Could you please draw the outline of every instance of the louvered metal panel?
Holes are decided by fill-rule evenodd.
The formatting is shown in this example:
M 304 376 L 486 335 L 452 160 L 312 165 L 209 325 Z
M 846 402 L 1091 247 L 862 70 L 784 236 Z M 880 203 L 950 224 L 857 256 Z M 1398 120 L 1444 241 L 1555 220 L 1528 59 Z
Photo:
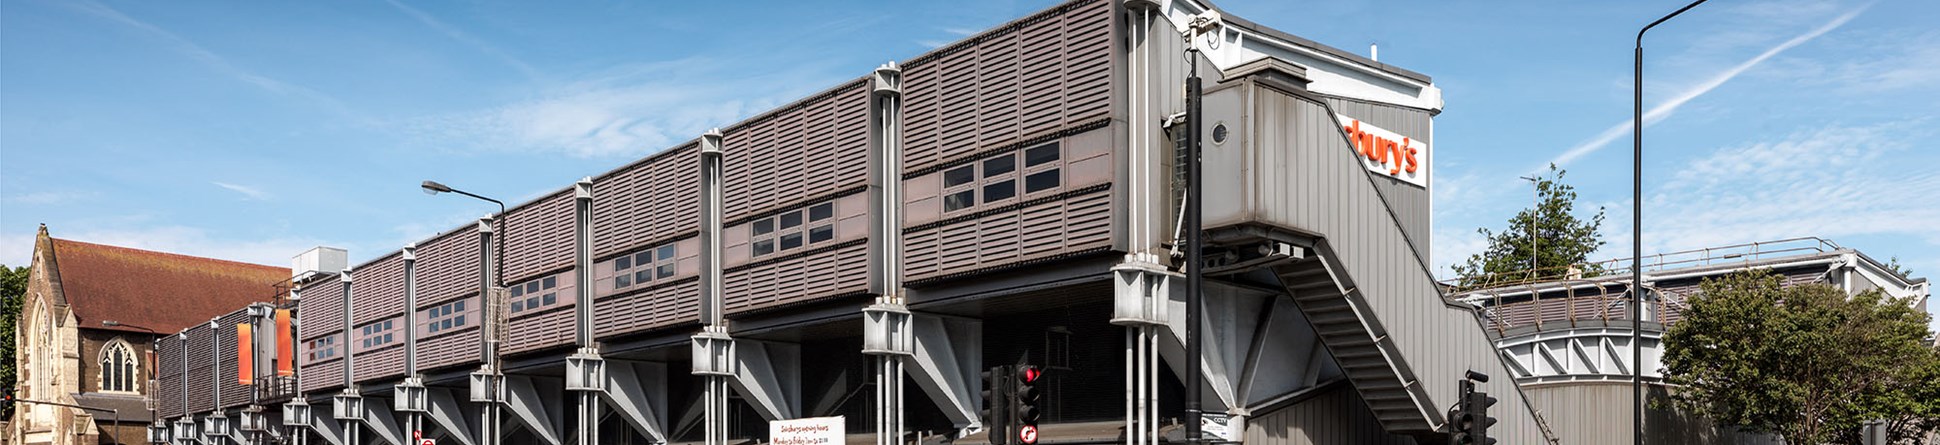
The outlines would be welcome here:
M 300 373 L 300 390 L 314 395 L 320 395 L 329 390 L 343 387 L 342 373 L 344 362 L 340 359 L 333 359 L 328 361 L 305 367 Z
M 990 149 L 1107 116 L 1114 101 L 1114 1 L 1093 0 L 1071 2 L 922 56 L 904 65 L 905 141 L 905 170 L 918 171 L 986 149 Z
M 187 353 L 184 358 L 188 360 L 187 389 L 188 393 L 186 410 L 190 412 L 204 412 L 214 409 L 214 377 L 216 356 L 213 342 L 216 331 L 203 324 L 187 330 Z
M 480 288 L 480 238 L 474 224 L 454 230 L 422 244 L 417 248 L 416 274 L 417 300 L 421 308 L 476 294 Z
M 604 339 L 680 324 L 699 322 L 699 300 L 698 279 L 685 279 L 646 290 L 618 296 L 601 298 L 596 304 L 595 330 L 598 337 Z
M 397 343 L 373 350 L 359 352 L 355 357 L 356 364 L 352 376 L 353 380 L 361 383 L 394 379 L 403 376 L 403 343 L 400 339 Z
M 572 344 L 575 340 L 575 312 L 569 304 L 558 308 L 548 308 L 548 311 L 537 315 L 515 318 L 511 321 L 510 338 L 504 347 L 506 353 L 516 353 L 540 350 L 563 345 Z
M 798 204 L 807 199 L 815 199 L 864 184 L 867 172 L 868 94 L 865 82 L 850 83 L 730 128 L 724 135 L 724 216 L 729 221 Z
M 852 295 L 867 291 L 868 258 L 867 243 L 856 242 L 832 250 L 799 256 L 728 271 L 724 277 L 727 315 L 731 316 L 786 305 L 808 302 L 843 295 Z
M 397 316 L 405 310 L 404 305 L 403 261 L 401 254 L 392 254 L 356 268 L 352 275 L 355 280 L 352 290 L 353 294 L 351 310 L 354 324 L 360 325 L 378 319 Z
M 906 281 L 918 281 L 990 269 L 1009 267 L 1022 263 L 1065 255 L 1106 249 L 1111 246 L 1112 199 L 1109 189 L 1096 189 L 1064 199 L 1036 203 L 1013 211 L 998 212 L 976 218 L 908 232 L 905 237 L 908 260 L 905 271 Z
M 449 334 L 420 339 L 418 350 L 421 362 L 419 371 L 423 372 L 435 369 L 456 366 L 474 365 L 479 363 L 480 349 L 478 330 L 475 325 Z
M 595 179 L 593 235 L 595 258 L 602 258 L 698 231 L 698 185 L 699 157 L 697 145 L 687 144 L 653 156 Z
M 298 338 L 309 339 L 325 333 L 343 330 L 342 283 L 334 275 L 319 278 L 315 281 L 299 289 L 301 299 L 298 303 L 298 308 L 301 319 L 298 329 Z
M 508 211 L 504 235 L 507 260 L 505 265 L 506 283 L 518 282 L 571 265 L 573 250 L 573 218 L 574 210 L 572 193 L 568 190 L 557 193 Z
M 157 384 L 150 390 L 157 403 L 157 414 L 165 418 L 178 416 L 185 412 L 181 397 L 183 378 L 182 362 L 184 358 L 181 341 L 174 334 L 162 337 L 156 346 Z
M 216 385 L 221 394 L 220 407 L 225 408 L 247 405 L 254 399 L 251 387 L 240 384 L 237 378 L 239 371 L 237 325 L 248 322 L 247 309 L 242 309 L 219 318 L 217 331 L 212 340 L 216 361 L 215 377 L 218 381 Z
M 1316 389 L 1318 393 L 1296 403 L 1259 414 L 1246 420 L 1245 443 L 1251 445 L 1317 445 L 1340 444 L 1416 444 L 1410 437 L 1389 434 L 1371 413 L 1366 402 L 1344 381 Z

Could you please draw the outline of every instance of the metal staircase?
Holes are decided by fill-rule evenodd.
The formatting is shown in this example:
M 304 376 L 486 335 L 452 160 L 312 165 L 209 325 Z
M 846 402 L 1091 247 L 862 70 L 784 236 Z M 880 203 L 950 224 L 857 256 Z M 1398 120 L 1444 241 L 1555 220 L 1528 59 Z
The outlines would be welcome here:
M 1389 431 L 1434 431 L 1439 426 L 1428 423 L 1439 414 L 1432 406 L 1423 407 L 1426 399 L 1411 372 L 1389 357 L 1393 354 L 1392 345 L 1377 324 L 1366 323 L 1365 305 L 1357 304 L 1354 289 L 1343 287 L 1322 256 L 1312 256 L 1277 267 L 1273 270 L 1298 307 L 1305 315 L 1328 350 L 1369 407 Z

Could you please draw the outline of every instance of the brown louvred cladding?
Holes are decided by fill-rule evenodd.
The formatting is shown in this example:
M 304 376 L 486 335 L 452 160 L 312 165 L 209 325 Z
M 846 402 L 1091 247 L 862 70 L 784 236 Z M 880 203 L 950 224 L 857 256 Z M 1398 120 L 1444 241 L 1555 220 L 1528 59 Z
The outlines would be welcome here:
M 326 333 L 339 331 L 343 329 L 342 286 L 341 282 L 335 274 L 316 278 L 299 289 L 300 298 L 298 305 L 302 320 L 298 325 L 299 332 L 298 338 L 308 340 Z
M 320 391 L 343 387 L 343 381 L 341 377 L 344 364 L 343 360 L 333 360 L 312 366 L 306 365 L 301 372 L 305 376 L 301 378 L 300 390 L 307 393 L 316 393 Z
M 506 252 L 505 274 L 507 283 L 523 281 L 541 273 L 545 273 L 569 266 L 572 261 L 573 243 L 573 204 L 571 191 L 563 191 L 508 211 L 505 228 Z
M 214 347 L 215 331 L 205 323 L 186 330 L 187 338 L 185 359 L 188 360 L 187 387 L 187 410 L 193 412 L 202 412 L 214 409 L 215 365 L 215 354 Z
M 779 261 L 728 271 L 723 278 L 727 314 L 731 316 L 776 307 L 808 302 L 844 295 L 854 295 L 867 291 L 868 279 L 867 272 L 868 257 L 867 242 L 855 242 L 836 245 L 833 249 L 785 258 Z
M 921 170 L 986 149 L 1030 138 L 1108 115 L 1113 100 L 1112 61 L 1114 54 L 1113 2 L 1103 0 L 1075 1 L 917 58 L 904 66 L 905 138 L 906 171 Z
M 666 327 L 699 322 L 698 279 L 688 278 L 617 296 L 599 298 L 596 303 L 601 315 L 595 318 L 595 335 L 602 340 Z
M 480 288 L 480 239 L 475 224 L 461 227 L 420 245 L 417 250 L 416 273 L 418 296 L 417 300 L 421 308 L 476 294 Z M 307 313 L 305 323 L 309 321 Z
M 1111 196 L 1108 190 L 1098 190 L 1063 199 L 1033 204 L 1014 211 L 998 212 L 968 220 L 913 230 L 905 234 L 908 253 L 905 278 L 911 282 L 986 269 L 1000 268 L 1020 263 L 1109 248 L 1111 244 Z
M 157 403 L 157 415 L 164 417 L 173 417 L 181 415 L 183 411 L 181 396 L 183 374 L 182 369 L 183 355 L 181 349 L 182 344 L 177 335 L 166 335 L 159 340 L 155 347 L 160 353 L 157 354 L 156 387 L 151 388 L 150 393 Z
M 213 375 L 221 380 L 214 386 L 221 392 L 219 409 L 247 405 L 254 400 L 251 387 L 243 384 L 234 378 L 241 373 L 243 358 L 239 347 L 236 343 L 240 337 L 238 326 L 248 324 L 247 307 L 217 318 L 217 328 L 210 339 L 211 346 L 217 357 Z
M 517 353 L 540 350 L 574 343 L 575 311 L 568 309 L 555 309 L 538 315 L 515 318 L 511 321 L 510 331 L 513 336 L 504 348 L 506 353 Z
M 724 133 L 724 217 L 729 221 L 800 204 L 803 200 L 823 197 L 865 184 L 868 165 L 868 90 L 864 81 L 849 83 L 730 128 Z
M 595 178 L 593 234 L 595 258 L 599 259 L 697 232 L 698 226 L 698 183 L 699 157 L 697 144 L 686 144 Z
M 382 348 L 358 353 L 355 357 L 356 367 L 353 371 L 352 379 L 361 383 L 395 378 L 403 376 L 403 344 L 401 340 L 395 344 Z
M 428 339 L 421 339 L 418 348 L 422 362 L 419 367 L 420 372 L 455 366 L 473 365 L 479 362 L 480 349 L 478 331 L 475 324 L 452 335 L 445 335 Z
M 404 287 L 402 254 L 395 253 L 355 268 L 352 274 L 355 281 L 353 286 L 352 311 L 353 323 L 360 325 L 373 320 L 395 316 L 404 310 Z

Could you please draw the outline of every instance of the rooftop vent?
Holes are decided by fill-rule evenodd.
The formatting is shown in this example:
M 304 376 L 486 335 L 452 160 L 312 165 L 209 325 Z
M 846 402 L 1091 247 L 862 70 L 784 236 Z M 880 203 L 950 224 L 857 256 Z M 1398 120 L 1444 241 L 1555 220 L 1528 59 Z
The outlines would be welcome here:
M 294 257 L 292 265 L 293 280 L 301 282 L 305 278 L 319 274 L 334 273 L 348 268 L 348 255 L 345 249 L 332 247 L 318 246 Z

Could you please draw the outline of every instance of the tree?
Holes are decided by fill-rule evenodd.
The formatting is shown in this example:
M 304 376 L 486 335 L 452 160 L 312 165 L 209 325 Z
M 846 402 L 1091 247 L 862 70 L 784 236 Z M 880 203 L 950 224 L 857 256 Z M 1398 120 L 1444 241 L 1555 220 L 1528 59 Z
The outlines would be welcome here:
M 1508 227 L 1499 232 L 1479 227 L 1478 232 L 1489 240 L 1489 247 L 1483 252 L 1470 256 L 1465 263 L 1453 266 L 1462 286 L 1485 286 L 1510 281 L 1563 276 L 1574 266 L 1585 276 L 1598 275 L 1602 270 L 1595 265 L 1586 263 L 1587 256 L 1605 244 L 1599 232 L 1605 216 L 1601 207 L 1587 220 L 1578 218 L 1574 212 L 1577 195 L 1572 185 L 1562 182 L 1566 172 L 1552 164 L 1549 175 L 1536 177 L 1536 207 L 1522 210 L 1508 220 Z
M 1850 297 L 1837 288 L 1820 283 L 1783 287 L 1781 277 L 1761 269 L 1704 281 L 1699 295 L 1688 298 L 1684 318 L 1663 335 L 1665 381 L 1674 386 L 1672 401 L 1680 408 L 1704 415 L 1715 422 L 1754 432 L 1777 434 L 1793 445 L 1856 441 L 1860 427 L 1869 421 L 1886 420 L 1903 440 L 1930 426 L 1940 411 L 1940 353 L 1927 346 L 1929 316 L 1908 301 L 1889 298 L 1874 290 Z
M 29 274 L 27 267 L 10 267 L 0 264 L 0 387 L 9 390 L 16 387 L 17 371 L 15 367 L 16 331 Z M 12 404 L 0 405 L 0 419 L 11 419 L 13 410 Z

